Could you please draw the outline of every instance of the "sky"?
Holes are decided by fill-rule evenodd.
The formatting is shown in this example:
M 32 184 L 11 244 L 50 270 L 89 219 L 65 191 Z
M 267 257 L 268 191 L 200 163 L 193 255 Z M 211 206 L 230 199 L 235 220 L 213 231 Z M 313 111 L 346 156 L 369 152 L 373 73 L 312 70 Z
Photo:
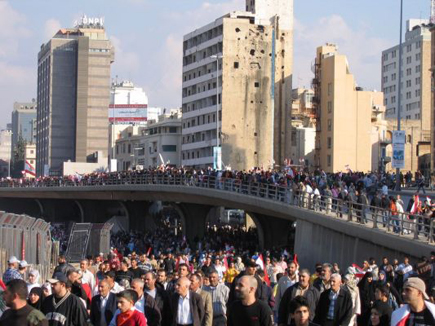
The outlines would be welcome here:
M 24 102 L 36 97 L 37 54 L 41 45 L 46 42 L 62 27 L 72 27 L 73 22 L 85 14 L 89 17 L 104 17 L 107 33 L 115 47 L 115 61 L 112 67 L 112 79 L 118 76 L 118 80 L 130 80 L 145 90 L 149 98 L 149 106 L 170 108 L 181 107 L 182 40 L 184 35 L 214 20 L 231 11 L 244 9 L 246 0 L 73 0 L 0 0 L 0 129 L 10 122 L 14 101 Z M 294 0 L 294 65 L 293 87 L 304 86 L 308 87 L 313 76 L 311 69 L 317 47 L 327 42 L 337 44 L 341 54 L 347 55 L 351 71 L 354 75 L 359 86 L 369 89 L 380 90 L 381 78 L 381 52 L 399 43 L 399 26 L 400 0 Z M 430 18 L 430 0 L 404 0 L 404 20 L 411 18 Z

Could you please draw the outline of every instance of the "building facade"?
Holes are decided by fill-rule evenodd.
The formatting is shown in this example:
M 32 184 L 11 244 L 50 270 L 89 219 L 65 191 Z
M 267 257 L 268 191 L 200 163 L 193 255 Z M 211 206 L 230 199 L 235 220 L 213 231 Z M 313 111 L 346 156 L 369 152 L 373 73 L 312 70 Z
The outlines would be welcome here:
M 11 131 L 6 129 L 7 130 L 1 130 L 0 133 L 0 177 L 6 177 L 10 175 L 11 163 L 12 154 L 11 149 L 12 137 L 12 133 Z
M 15 102 L 12 114 L 12 130 L 12 140 L 11 144 L 12 148 L 12 152 L 14 152 L 17 142 L 21 139 L 27 143 L 36 143 L 36 118 L 37 114 L 36 103 L 35 101 L 31 102 Z
M 85 16 L 74 28 L 60 29 L 48 43 L 42 45 L 38 55 L 37 126 L 37 175 L 54 174 L 61 175 L 64 162 L 70 161 L 77 162 L 87 162 L 89 157 L 98 152 L 107 157 L 109 140 L 107 131 L 110 96 L 110 72 L 111 64 L 114 60 L 114 51 L 112 45 L 100 20 L 89 19 Z
M 407 21 L 407 28 L 402 49 L 403 62 L 402 79 L 401 118 L 405 120 L 417 120 L 421 122 L 421 129 L 430 131 L 431 103 L 431 34 L 428 20 L 422 20 L 412 19 Z M 399 89 L 398 85 L 399 63 L 399 45 L 396 46 L 382 52 L 382 89 L 384 93 L 386 110 L 386 119 L 397 119 Z
M 230 166 L 235 169 L 247 169 L 254 166 L 283 165 L 285 158 L 290 158 L 291 90 L 291 83 L 293 52 L 293 0 L 268 0 L 258 1 L 246 0 L 246 12 L 233 12 L 184 36 L 183 50 L 182 135 L 182 165 L 199 167 L 213 166 L 214 152 L 213 148 L 217 145 L 221 146 L 222 166 Z
M 316 142 L 315 156 L 316 166 L 328 172 L 337 172 L 349 169 L 356 171 L 373 171 L 372 162 L 373 133 L 372 116 L 380 114 L 385 111 L 383 104 L 383 94 L 379 92 L 364 91 L 356 86 L 355 77 L 351 74 L 346 56 L 339 54 L 336 45 L 328 44 L 318 48 L 315 63 L 315 77 L 313 84 L 315 91 L 316 113 Z
M 129 126 L 120 133 L 120 138 L 116 141 L 115 150 L 115 155 L 118 170 L 127 170 L 139 168 L 140 169 L 151 167 L 155 167 L 162 164 L 166 164 L 180 167 L 181 161 L 181 110 L 172 110 L 169 113 L 160 115 L 158 120 L 149 120 L 146 126 Z

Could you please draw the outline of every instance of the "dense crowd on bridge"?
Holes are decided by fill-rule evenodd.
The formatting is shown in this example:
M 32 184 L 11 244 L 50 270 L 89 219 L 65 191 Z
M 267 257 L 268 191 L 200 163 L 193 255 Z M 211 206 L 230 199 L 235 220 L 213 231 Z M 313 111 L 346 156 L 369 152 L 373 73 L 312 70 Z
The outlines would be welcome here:
M 42 177 L 34 179 L 4 179 L 0 181 L 0 187 L 52 187 L 127 184 L 182 184 L 188 186 L 206 187 L 242 193 L 275 200 L 345 218 L 363 223 L 371 222 L 376 225 L 381 225 L 397 233 L 404 234 L 408 233 L 423 234 L 426 239 L 433 241 L 435 237 L 435 210 L 429 197 L 425 197 L 425 187 L 427 183 L 423 174 L 417 172 L 414 176 L 409 172 L 399 176 L 402 186 L 417 185 L 417 191 L 406 207 L 400 196 L 390 193 L 395 183 L 396 174 L 382 173 L 366 173 L 350 171 L 339 173 L 326 173 L 322 170 L 297 169 L 290 166 L 283 170 L 255 168 L 246 171 L 202 169 L 162 166 L 143 170 L 106 173 L 77 174 L 63 177 Z M 420 199 L 420 190 L 424 193 Z M 434 183 L 429 182 L 431 189 Z
M 42 325 L 59 326 L 105 325 L 174 326 L 183 325 L 212 326 L 333 325 L 395 325 L 435 325 L 435 252 L 430 252 L 430 258 L 423 257 L 412 264 L 406 257 L 402 260 L 384 258 L 378 263 L 372 258 L 347 266 L 340 266 L 333 262 L 320 262 L 314 266 L 300 266 L 297 255 L 291 253 L 291 248 L 273 248 L 259 252 L 257 234 L 240 226 L 208 226 L 205 237 L 190 245 L 178 231 L 165 225 L 150 234 L 137 231 L 113 233 L 110 252 L 83 259 L 77 267 L 70 264 L 62 254 L 51 278 L 42 281 L 37 270 L 15 257 L 10 257 L 0 285 L 3 295 L 0 301 L 0 325 Z M 63 240 L 65 231 L 56 226 L 55 236 Z

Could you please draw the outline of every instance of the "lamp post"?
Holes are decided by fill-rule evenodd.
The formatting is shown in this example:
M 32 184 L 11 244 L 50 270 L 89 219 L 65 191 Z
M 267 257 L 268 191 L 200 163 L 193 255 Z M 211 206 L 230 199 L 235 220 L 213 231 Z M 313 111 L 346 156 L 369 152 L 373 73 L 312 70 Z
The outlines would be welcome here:
M 397 130 L 400 131 L 401 129 L 401 101 L 402 79 L 402 58 L 403 52 L 402 43 L 403 15 L 403 0 L 400 0 L 400 33 L 399 56 L 399 67 L 398 90 L 398 102 L 397 125 Z M 395 188 L 396 192 L 401 190 L 400 175 L 400 169 L 398 166 L 396 169 L 396 184 Z M 393 143 L 393 154 L 394 152 L 394 147 L 395 145 L 393 141 Z
M 215 59 L 216 61 L 216 148 L 220 148 L 219 147 L 220 145 L 219 126 L 219 60 L 223 58 L 223 56 L 217 54 L 215 55 L 210 56 L 211 59 Z M 214 161 L 216 165 L 216 169 L 220 169 L 221 165 L 219 161 L 218 163 L 219 156 L 218 149 L 215 150 L 217 151 L 214 151 L 214 155 L 218 157 L 214 157 Z

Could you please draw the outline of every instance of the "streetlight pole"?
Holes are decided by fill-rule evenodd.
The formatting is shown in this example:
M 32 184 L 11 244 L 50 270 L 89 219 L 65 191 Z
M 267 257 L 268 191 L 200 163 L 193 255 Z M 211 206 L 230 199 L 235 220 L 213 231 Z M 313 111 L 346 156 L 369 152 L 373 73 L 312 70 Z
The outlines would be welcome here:
M 398 90 L 398 102 L 397 125 L 397 130 L 400 131 L 401 129 L 401 112 L 402 78 L 402 61 L 403 49 L 402 45 L 403 23 L 403 0 L 401 0 L 400 7 L 400 32 L 399 55 L 399 67 Z M 398 166 L 396 169 L 396 184 L 395 188 L 396 192 L 401 190 L 400 175 L 400 169 Z M 395 144 L 393 142 L 393 154 L 394 152 L 394 146 Z
M 210 56 L 211 59 L 215 59 L 216 61 L 216 148 L 219 148 L 220 144 L 219 127 L 219 59 L 223 59 L 223 56 L 218 54 Z M 217 166 L 215 167 L 219 168 L 221 164 L 218 162 L 216 157 L 215 156 L 214 161 L 215 161 Z M 214 155 L 218 156 L 217 150 L 216 150 Z

